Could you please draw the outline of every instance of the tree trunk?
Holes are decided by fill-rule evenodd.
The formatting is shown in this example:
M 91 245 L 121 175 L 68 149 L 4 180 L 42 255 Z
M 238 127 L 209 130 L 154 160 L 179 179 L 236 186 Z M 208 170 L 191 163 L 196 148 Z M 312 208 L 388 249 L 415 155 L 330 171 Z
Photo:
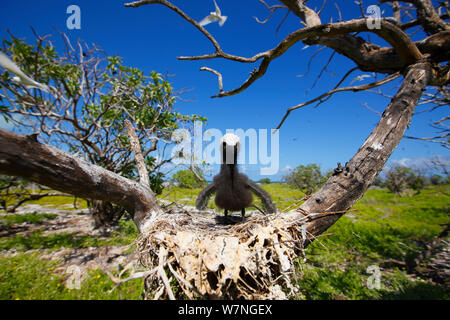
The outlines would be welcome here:
M 39 184 L 86 199 L 94 199 L 114 203 L 123 207 L 132 215 L 135 223 L 139 229 L 144 225 L 146 221 L 155 217 L 162 212 L 156 201 L 154 193 L 147 187 L 98 166 L 89 163 L 70 154 L 48 145 L 42 144 L 35 140 L 0 129 L 0 173 L 20 177 Z
M 431 76 L 431 65 L 427 62 L 419 62 L 407 68 L 404 80 L 399 90 L 385 110 L 378 124 L 351 160 L 345 166 L 343 171 L 332 176 L 319 191 L 314 194 L 304 203 L 300 206 L 299 211 L 305 214 L 317 213 L 336 212 L 336 214 L 326 215 L 321 219 L 317 219 L 315 223 L 311 223 L 308 227 L 311 237 L 309 241 L 323 232 L 336 222 L 356 201 L 362 197 L 374 179 L 382 170 L 386 162 L 401 140 L 407 126 L 410 122 L 416 106 Z M 289 213 L 294 219 L 298 213 L 294 211 Z
M 93 200 L 88 202 L 89 212 L 94 220 L 94 228 L 108 227 L 111 226 L 116 225 L 125 212 L 125 209 L 121 207 L 110 202 L 98 200 Z

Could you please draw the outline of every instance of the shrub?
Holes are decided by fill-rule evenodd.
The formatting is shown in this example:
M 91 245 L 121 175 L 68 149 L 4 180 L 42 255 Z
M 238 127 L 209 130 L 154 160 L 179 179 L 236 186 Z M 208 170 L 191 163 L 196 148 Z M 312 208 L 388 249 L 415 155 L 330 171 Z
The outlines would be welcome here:
M 180 170 L 173 175 L 172 180 L 178 183 L 179 187 L 186 188 L 198 188 L 202 186 L 203 186 L 203 181 L 202 181 L 190 170 Z M 199 177 L 203 177 L 203 173 L 199 170 L 197 170 L 197 175 L 198 173 Z
M 319 165 L 315 164 L 310 164 L 305 166 L 301 165 L 297 167 L 288 175 L 284 177 L 284 180 L 290 185 L 302 190 L 307 194 L 310 194 L 320 187 L 326 180 L 326 176 L 322 175 Z

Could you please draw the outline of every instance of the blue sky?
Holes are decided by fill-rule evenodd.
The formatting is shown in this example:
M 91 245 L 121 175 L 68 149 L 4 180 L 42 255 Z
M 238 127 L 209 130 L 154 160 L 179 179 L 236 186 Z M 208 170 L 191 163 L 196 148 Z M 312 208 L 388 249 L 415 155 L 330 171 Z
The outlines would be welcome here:
M 213 53 L 213 47 L 205 37 L 191 25 L 166 7 L 159 5 L 149 5 L 138 8 L 125 8 L 122 1 L 66 1 L 62 0 L 42 1 L 23 0 L 19 1 L 2 0 L 0 6 L 0 37 L 8 39 L 7 28 L 16 36 L 33 42 L 34 38 L 29 27 L 33 26 L 39 34 L 52 34 L 55 41 L 59 42 L 58 30 L 63 31 L 74 41 L 80 38 L 90 43 L 96 43 L 110 55 L 120 55 L 126 65 L 135 66 L 149 74 L 152 70 L 173 75 L 172 82 L 175 89 L 193 89 L 182 96 L 186 101 L 177 102 L 178 111 L 188 114 L 201 114 L 209 119 L 205 129 L 216 128 L 225 133 L 226 129 L 271 129 L 276 127 L 288 107 L 301 103 L 331 89 L 354 64 L 344 57 L 336 55 L 325 73 L 314 89 L 309 91 L 316 77 L 331 54 L 331 50 L 324 50 L 317 55 L 307 77 L 299 77 L 306 73 L 308 60 L 315 51 L 314 47 L 303 49 L 304 45 L 300 43 L 292 47 L 281 57 L 273 61 L 264 77 L 256 81 L 250 88 L 235 96 L 211 99 L 210 97 L 218 92 L 217 79 L 212 73 L 198 71 L 200 67 L 207 66 L 222 72 L 224 79 L 224 89 L 229 90 L 239 86 L 258 64 L 245 64 L 222 59 L 198 61 L 179 61 L 177 56 Z M 390 100 L 371 93 L 340 93 L 317 108 L 311 106 L 292 112 L 280 131 L 280 172 L 272 178 L 276 180 L 284 173 L 282 169 L 308 163 L 319 163 L 324 170 L 334 168 L 337 162 L 345 163 L 352 157 L 377 123 L 380 116 L 360 105 L 365 102 L 372 108 L 382 112 Z M 253 17 L 265 19 L 268 13 L 264 6 L 256 0 L 244 1 L 218 0 L 222 13 L 229 17 L 222 28 L 216 23 L 205 26 L 207 30 L 218 40 L 225 52 L 248 57 L 273 47 L 291 32 L 301 27 L 298 19 L 291 13 L 277 34 L 275 30 L 287 12 L 279 11 L 264 25 L 258 24 Z M 437 155 L 448 157 L 447 150 L 436 144 L 404 139 L 389 160 L 428 158 Z M 436 111 L 417 114 L 406 134 L 412 136 L 433 136 L 435 132 L 430 123 L 447 115 L 447 107 Z M 338 4 L 344 20 L 360 17 L 359 7 L 352 0 L 328 1 L 321 16 L 322 22 L 337 21 L 338 13 L 334 3 Z M 198 21 L 214 10 L 213 0 L 197 0 L 185 1 L 175 0 L 175 4 Z M 66 28 L 67 7 L 74 4 L 81 8 L 81 30 L 70 30 Z M 257 166 L 247 166 L 247 174 L 254 179 L 260 178 Z M 323 0 L 312 0 L 307 3 L 312 7 L 320 8 Z M 379 1 L 364 1 L 365 7 Z M 386 89 L 392 89 L 397 83 L 388 84 Z M 354 84 L 368 83 L 370 78 Z M 390 14 L 390 7 L 386 7 L 385 15 Z M 343 84 L 348 85 L 353 77 Z

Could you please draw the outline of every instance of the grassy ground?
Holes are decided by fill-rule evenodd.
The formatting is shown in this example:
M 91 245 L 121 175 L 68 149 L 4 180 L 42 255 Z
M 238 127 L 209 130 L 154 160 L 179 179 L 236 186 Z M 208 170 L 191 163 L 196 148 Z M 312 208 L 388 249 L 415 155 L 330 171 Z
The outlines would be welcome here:
M 27 204 L 34 204 L 45 205 L 50 207 L 59 208 L 64 207 L 61 209 L 68 210 L 75 210 L 73 204 L 75 203 L 77 209 L 82 209 L 87 208 L 87 203 L 85 200 L 78 198 L 74 199 L 74 197 L 64 196 L 51 196 L 49 197 L 44 197 L 38 200 L 31 200 L 24 203 Z M 4 197 L 6 206 L 10 206 L 16 203 L 16 199 L 12 196 Z M 18 192 L 31 192 L 31 190 L 24 190 Z M 15 190 L 11 190 L 12 193 Z M 0 199 L 2 196 L 0 193 Z
M 391 259 L 406 261 L 416 258 L 421 248 L 421 241 L 428 241 L 440 234 L 446 224 L 450 223 L 450 207 L 449 186 L 426 189 L 414 197 L 398 197 L 385 190 L 369 190 L 366 194 L 354 207 L 358 211 L 349 213 L 343 217 L 325 233 L 328 234 L 315 241 L 307 250 L 307 257 L 309 261 L 304 267 L 302 278 L 299 283 L 308 299 L 329 299 L 343 297 L 351 299 L 450 299 L 450 294 L 445 289 L 426 280 L 410 276 L 404 270 L 393 267 L 381 269 L 381 288 L 377 290 L 368 289 L 366 285 L 369 274 L 366 269 L 372 265 L 379 265 L 380 261 Z
M 416 196 L 400 197 L 392 194 L 385 190 L 369 190 L 363 198 L 353 207 L 357 210 L 345 215 L 323 235 L 311 244 L 306 251 L 306 263 L 299 257 L 296 278 L 301 291 L 297 299 L 450 299 L 449 290 L 427 280 L 412 276 L 402 269 L 380 263 L 384 260 L 393 259 L 404 261 L 415 258 L 421 248 L 421 241 L 427 241 L 437 236 L 443 229 L 443 225 L 450 223 L 450 186 L 441 186 L 426 189 Z M 131 221 L 120 221 L 120 229 L 107 239 L 99 237 L 70 234 L 44 234 L 42 229 L 35 231 L 28 235 L 11 235 L 0 239 L 0 299 L 139 299 L 143 287 L 140 278 L 121 285 L 120 289 L 108 294 L 114 283 L 101 271 L 93 269 L 88 272 L 80 290 L 70 290 L 65 285 L 68 275 L 60 272 L 55 272 L 62 264 L 58 261 L 50 261 L 40 258 L 41 253 L 62 248 L 75 248 L 98 247 L 109 245 L 120 245 L 132 243 L 138 232 Z M 272 196 L 278 208 L 282 210 L 292 205 L 304 196 L 303 192 L 281 184 L 262 185 Z M 0 217 L 1 228 L 6 228 L 26 222 L 39 225 L 46 219 L 54 219 L 56 215 L 29 214 L 20 216 L 8 215 Z M 193 205 L 199 190 L 182 189 L 173 187 L 164 191 L 160 198 L 189 205 Z M 375 265 L 381 268 L 379 289 L 369 289 L 367 284 L 370 274 L 367 268 Z M 64 203 L 58 198 L 54 204 L 50 198 L 44 198 L 35 203 L 59 206 L 73 203 L 73 198 L 68 198 Z M 14 256 L 3 255 L 7 249 L 16 251 Z M 212 200 L 209 206 L 214 207 Z

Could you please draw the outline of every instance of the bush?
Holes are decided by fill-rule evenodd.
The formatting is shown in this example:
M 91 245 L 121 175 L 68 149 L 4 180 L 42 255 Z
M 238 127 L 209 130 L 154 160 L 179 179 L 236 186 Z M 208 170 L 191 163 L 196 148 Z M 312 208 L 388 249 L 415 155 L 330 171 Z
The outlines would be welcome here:
M 441 175 L 435 174 L 431 176 L 429 180 L 432 185 L 438 185 L 445 184 L 445 180 L 444 179 Z
M 259 182 L 259 183 L 264 184 L 270 184 L 271 182 L 272 181 L 268 178 L 262 178 L 264 179 L 260 179 Z
M 180 170 L 173 175 L 172 180 L 178 183 L 179 187 L 184 188 L 198 188 L 203 186 L 203 181 L 202 181 L 190 170 Z M 202 171 L 198 170 L 197 173 L 200 177 L 203 177 Z
M 390 169 L 386 174 L 386 178 L 385 185 L 391 193 L 401 194 L 406 191 L 407 188 L 410 188 L 417 192 L 415 194 L 419 194 L 426 184 L 426 178 L 419 174 L 414 173 L 411 168 L 398 166 Z
M 305 166 L 301 165 L 297 167 L 288 175 L 284 177 L 286 183 L 303 191 L 307 194 L 310 194 L 316 190 L 326 181 L 327 177 L 322 175 L 319 165 L 315 164 L 310 164 Z
M 371 185 L 373 186 L 380 187 L 384 187 L 384 185 L 385 185 L 383 180 L 380 176 L 376 176 Z

